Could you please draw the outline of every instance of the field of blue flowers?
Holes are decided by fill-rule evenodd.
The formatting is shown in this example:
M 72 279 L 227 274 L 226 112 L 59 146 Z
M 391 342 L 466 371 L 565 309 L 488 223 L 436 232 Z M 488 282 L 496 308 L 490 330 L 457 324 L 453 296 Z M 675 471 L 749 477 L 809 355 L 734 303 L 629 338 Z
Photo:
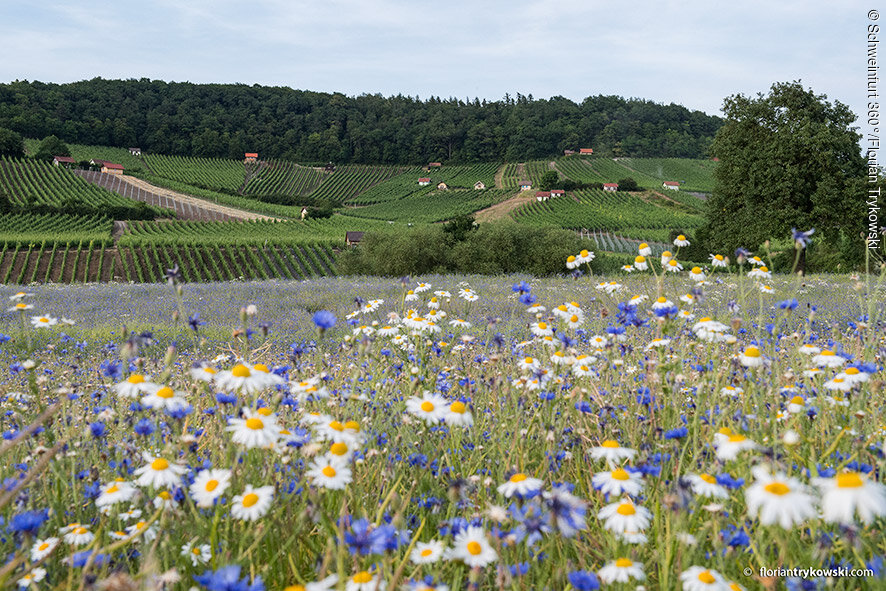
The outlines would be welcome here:
M 574 276 L 562 278 L 442 276 L 411 278 L 340 278 L 301 282 L 182 284 L 172 269 L 169 285 L 40 286 L 7 292 L 8 312 L 0 321 L 0 399 L 1 410 L 0 587 L 45 589 L 198 589 L 212 591 L 543 589 L 585 591 L 595 589 L 882 589 L 886 549 L 882 362 L 886 351 L 884 275 L 772 275 L 761 259 L 740 251 L 734 262 L 712 255 L 710 266 L 684 269 L 670 252 L 653 261 L 642 246 L 635 262 L 620 276 L 591 276 L 593 253 L 582 252 L 565 263 Z

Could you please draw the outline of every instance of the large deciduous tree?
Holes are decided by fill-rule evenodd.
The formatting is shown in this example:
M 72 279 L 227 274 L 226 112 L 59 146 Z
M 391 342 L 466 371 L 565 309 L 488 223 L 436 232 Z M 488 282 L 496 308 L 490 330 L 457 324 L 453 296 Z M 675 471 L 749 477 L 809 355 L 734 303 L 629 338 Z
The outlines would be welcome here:
M 856 236 L 864 230 L 866 163 L 860 152 L 859 135 L 851 125 L 856 118 L 847 106 L 837 101 L 830 103 L 825 95 L 816 95 L 798 82 L 773 84 L 767 97 L 759 93 L 755 99 L 738 94 L 724 99 L 725 122 L 716 135 L 710 152 L 720 160 L 714 175 L 714 191 L 708 203 L 707 222 L 698 235 L 712 247 L 725 253 L 740 247 L 755 249 L 768 239 L 789 238 L 792 228 L 806 230 L 813 227 L 827 241 Z
M 0 156 L 20 157 L 24 157 L 24 144 L 22 136 L 16 132 L 5 128 L 0 127 Z

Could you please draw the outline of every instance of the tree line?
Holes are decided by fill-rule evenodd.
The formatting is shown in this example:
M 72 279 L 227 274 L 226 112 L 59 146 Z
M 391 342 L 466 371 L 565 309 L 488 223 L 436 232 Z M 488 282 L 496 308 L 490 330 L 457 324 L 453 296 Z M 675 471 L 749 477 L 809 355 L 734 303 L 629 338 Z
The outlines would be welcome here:
M 705 158 L 722 119 L 680 106 L 617 96 L 590 96 L 579 103 L 565 98 L 537 99 L 519 94 L 495 101 L 430 98 L 368 94 L 351 97 L 338 93 L 325 93 L 255 85 L 173 83 L 146 79 L 112 80 L 96 79 L 67 84 L 22 81 L 0 84 L 0 126 L 34 139 L 54 135 L 69 143 L 139 148 L 154 153 L 208 157 L 242 158 L 245 151 L 257 151 L 262 158 L 281 158 L 304 162 L 341 162 L 395 164 L 421 164 L 431 161 L 465 162 L 530 160 L 555 156 L 566 150 L 588 147 L 605 156 Z

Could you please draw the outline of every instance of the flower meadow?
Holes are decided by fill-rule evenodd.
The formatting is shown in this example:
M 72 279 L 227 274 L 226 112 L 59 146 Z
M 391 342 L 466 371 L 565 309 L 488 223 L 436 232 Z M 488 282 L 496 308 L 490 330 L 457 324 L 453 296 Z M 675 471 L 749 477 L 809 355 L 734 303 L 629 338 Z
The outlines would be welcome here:
M 583 252 L 565 262 L 571 278 L 436 276 L 400 279 L 344 278 L 298 283 L 181 284 L 173 268 L 168 286 L 111 285 L 43 286 L 7 295 L 9 306 L 0 326 L 0 403 L 2 410 L 0 517 L 0 587 L 42 589 L 369 590 L 550 589 L 881 589 L 884 583 L 886 488 L 882 483 L 886 426 L 882 421 L 885 289 L 882 276 L 773 276 L 762 260 L 742 250 L 734 263 L 715 253 L 705 267 L 679 263 L 680 236 L 674 250 L 653 261 L 643 248 L 622 276 L 592 277 L 593 253 Z M 818 569 L 804 576 L 777 569 Z

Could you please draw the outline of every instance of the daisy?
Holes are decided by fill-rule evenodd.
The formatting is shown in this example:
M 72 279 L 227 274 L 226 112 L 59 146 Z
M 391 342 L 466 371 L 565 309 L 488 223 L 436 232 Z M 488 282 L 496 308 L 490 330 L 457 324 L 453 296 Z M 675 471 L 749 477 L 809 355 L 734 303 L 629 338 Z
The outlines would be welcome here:
M 135 398 L 139 397 L 153 389 L 159 386 L 150 382 L 146 376 L 137 373 L 129 374 L 127 379 L 119 383 L 115 384 L 114 389 L 117 394 L 125 398 Z
M 432 286 L 431 284 L 423 283 L 419 283 L 414 289 L 414 293 L 419 293 L 430 290 Z
M 589 339 L 589 343 L 592 347 L 599 348 L 606 348 L 608 342 L 605 336 L 599 335 L 594 335 Z
M 457 400 L 450 404 L 448 410 L 444 416 L 444 422 L 448 425 L 470 427 L 473 425 L 473 419 L 472 414 L 467 408 L 464 402 Z
M 499 556 L 489 543 L 482 527 L 470 526 L 458 533 L 453 542 L 453 547 L 445 552 L 445 557 L 449 560 L 461 560 L 468 566 L 472 568 L 485 566 L 497 560 Z
M 728 263 L 728 259 L 722 255 L 718 254 L 710 254 L 709 256 L 712 267 L 727 267 Z
M 816 515 L 816 511 L 813 504 L 814 500 L 800 481 L 782 474 L 772 475 L 765 466 L 757 466 L 751 469 L 756 481 L 745 492 L 748 513 L 753 516 L 759 512 L 759 517 L 761 525 L 770 525 L 776 523 L 785 529 L 789 529 Z
M 377 334 L 382 337 L 386 337 L 398 335 L 400 329 L 396 326 L 391 326 L 387 325 L 378 329 Z
M 277 384 L 282 384 L 283 380 L 280 376 L 270 373 L 267 367 L 262 364 L 251 366 L 242 362 L 237 364 L 230 370 L 221 371 L 216 374 L 215 381 L 217 386 L 226 391 L 240 391 L 249 394 L 263 390 Z
M 685 235 L 680 234 L 673 242 L 674 245 L 678 247 L 686 247 L 690 245 L 690 242 L 686 239 Z
M 411 561 L 415 564 L 428 564 L 437 562 L 442 558 L 445 551 L 443 543 L 438 541 L 433 540 L 427 543 L 417 543 L 410 556 Z
M 231 513 L 234 518 L 240 519 L 246 521 L 254 521 L 260 518 L 266 514 L 270 508 L 274 492 L 274 486 L 266 486 L 255 488 L 251 485 L 247 484 L 242 494 L 235 496 L 231 502 Z
M 822 352 L 820 348 L 810 344 L 804 344 L 798 347 L 798 351 L 802 354 L 809 355 L 817 355 Z
M 17 580 L 18 587 L 23 589 L 27 588 L 44 579 L 47 571 L 41 567 L 33 568 L 33 569 L 22 577 Z
M 635 562 L 627 558 L 620 558 L 605 565 L 597 572 L 600 579 L 606 584 L 610 584 L 614 582 L 626 583 L 632 578 L 639 581 L 645 580 L 645 574 L 643 570 L 643 563 Z
M 729 587 L 721 574 L 715 570 L 709 569 L 699 566 L 692 566 L 681 573 L 680 578 L 683 583 L 683 591 L 728 591 Z
M 432 425 L 438 423 L 444 418 L 448 411 L 450 404 L 447 399 L 438 394 L 425 391 L 421 398 L 413 396 L 406 400 L 406 408 L 409 413 L 424 420 L 427 424 Z
M 653 349 L 666 347 L 670 344 L 671 340 L 664 338 L 654 338 L 645 348 L 646 351 L 649 351 Z
M 448 322 L 452 326 L 458 328 L 468 329 L 472 327 L 471 323 L 461 319 L 454 319 Z
M 157 534 L 157 528 L 153 526 L 148 526 L 148 523 L 144 521 L 140 521 L 132 525 L 127 526 L 125 530 L 129 537 L 133 537 L 138 536 L 146 542 L 150 542 L 156 538 Z
M 536 304 L 526 308 L 526 312 L 530 314 L 540 314 L 546 311 L 546 307 L 540 304 Z
M 359 439 L 359 424 L 349 421 L 344 423 L 327 415 L 323 415 L 320 422 L 308 421 L 309 423 L 313 423 L 316 434 L 319 441 L 326 441 L 351 443 L 356 444 Z M 356 425 L 357 429 L 352 428 Z
M 765 294 L 769 294 L 774 293 L 774 289 L 770 286 L 761 284 L 759 287 L 760 292 Z
M 189 372 L 189 375 L 196 380 L 206 382 L 212 382 L 215 378 L 218 372 L 216 369 L 208 365 L 201 365 L 193 367 Z
M 211 557 L 211 549 L 209 544 L 197 545 L 191 542 L 188 542 L 181 547 L 181 556 L 187 557 L 191 560 L 192 566 L 196 566 L 208 563 Z
M 841 378 L 847 382 L 851 383 L 853 385 L 867 381 L 869 377 L 868 373 L 862 371 L 855 367 L 849 367 L 834 378 Z
M 683 269 L 682 265 L 675 259 L 671 258 L 664 266 L 664 269 L 669 272 L 676 273 L 682 271 Z
M 629 544 L 644 544 L 648 542 L 648 538 L 645 534 L 638 532 L 616 532 L 614 535 L 616 539 L 622 542 Z
M 753 278 L 767 279 L 771 279 L 771 273 L 766 266 L 760 266 L 762 267 L 752 269 L 748 274 L 748 277 Z
M 414 290 L 407 290 L 405 297 L 404 295 L 404 300 L 405 302 L 416 301 L 420 298 L 419 297 L 415 292 Z
M 632 496 L 638 495 L 643 489 L 645 484 L 641 475 L 637 473 L 629 472 L 623 468 L 618 468 L 610 472 L 599 472 L 593 475 L 592 482 L 594 488 L 600 490 L 603 494 L 610 495 L 617 495 L 626 494 Z
M 736 397 L 743 393 L 743 389 L 740 387 L 728 385 L 720 389 L 720 394 L 729 396 Z
M 37 562 L 43 559 L 51 553 L 55 549 L 59 542 L 59 538 L 55 537 L 50 537 L 48 538 L 35 540 L 31 548 L 30 557 L 32 562 Z
M 537 478 L 527 476 L 524 472 L 516 472 L 506 482 L 498 486 L 497 491 L 508 499 L 516 495 L 519 498 L 531 498 L 539 493 L 543 485 L 543 481 Z
M 178 506 L 178 502 L 168 490 L 161 490 L 153 500 L 152 503 L 156 509 L 173 509 Z
M 42 316 L 31 316 L 31 324 L 36 328 L 45 328 L 49 327 L 54 326 L 58 323 L 58 319 L 47 315 Z
M 88 530 L 88 528 L 82 525 L 77 524 L 77 525 L 65 533 L 64 533 L 63 538 L 64 542 L 71 545 L 79 546 L 89 544 L 94 540 L 94 534 Z
M 324 488 L 335 490 L 340 490 L 345 488 L 352 480 L 352 473 L 350 468 L 341 460 L 333 456 L 325 455 L 314 460 L 304 474 L 310 478 L 313 485 Z
M 553 329 L 546 324 L 548 323 L 541 321 L 530 325 L 530 330 L 532 334 L 538 337 L 551 336 L 553 335 Z
M 729 428 L 724 428 L 714 435 L 714 445 L 716 449 L 717 458 L 723 461 L 734 460 L 741 451 L 756 449 L 757 444 L 743 435 L 732 432 Z
M 628 500 L 608 504 L 598 512 L 597 517 L 603 521 L 603 526 L 606 530 L 618 533 L 629 531 L 641 532 L 647 528 L 652 518 L 652 513 L 644 507 L 635 504 Z
M 593 459 L 604 459 L 611 463 L 617 463 L 623 460 L 631 460 L 637 453 L 635 449 L 621 447 L 617 441 L 611 440 L 604 440 L 599 447 L 590 448 L 590 454 Z
M 841 356 L 836 355 L 833 351 L 827 350 L 822 350 L 819 354 L 812 357 L 812 362 L 820 367 L 834 368 L 839 367 L 845 364 L 846 359 Z
M 705 280 L 705 275 L 701 268 L 696 266 L 690 270 L 689 275 L 690 279 L 697 282 Z
M 147 395 L 141 397 L 141 404 L 149 408 L 160 410 L 178 410 L 189 406 L 188 402 L 183 398 L 184 393 L 174 391 L 172 387 L 166 386 L 153 385 L 148 391 Z
M 840 377 L 844 374 L 841 374 L 824 383 L 824 387 L 828 390 L 834 391 L 847 392 L 854 388 L 854 384 L 850 381 L 843 377 Z
M 669 250 L 668 252 L 667 250 L 662 252 L 661 257 L 661 264 L 664 268 L 673 257 L 673 255 Z M 642 251 L 641 254 L 643 254 Z M 648 256 L 650 255 L 645 255 Z
M 23 312 L 34 308 L 34 306 L 30 304 L 24 304 L 26 303 L 19 302 L 12 307 L 6 310 L 9 312 Z
M 458 296 L 466 301 L 471 302 L 476 301 L 479 297 L 474 291 L 468 288 L 459 290 Z
M 382 577 L 382 572 L 375 575 L 368 571 L 361 571 L 349 578 L 345 587 L 346 591 L 385 591 L 387 584 Z
M 211 507 L 216 499 L 220 497 L 229 486 L 232 474 L 230 470 L 222 469 L 206 469 L 197 473 L 192 484 L 189 489 L 191 496 L 199 508 L 207 508 Z
M 571 368 L 572 374 L 579 378 L 594 375 L 594 371 L 591 367 L 586 364 L 582 363 L 574 363 Z
M 573 314 L 565 319 L 568 328 L 573 329 L 580 327 L 584 322 L 584 316 L 580 313 Z
M 577 268 L 580 264 L 577 259 L 574 255 L 569 255 L 566 260 L 566 265 L 567 269 L 573 270 Z
M 146 452 L 142 454 L 147 464 L 135 470 L 134 474 L 138 476 L 136 483 L 140 486 L 158 488 L 171 487 L 179 483 L 182 475 L 188 472 L 186 468 L 177 464 L 171 463 L 164 458 L 152 455 Z
M 635 257 L 632 270 L 633 268 L 639 271 L 643 271 L 648 270 L 649 266 L 645 256 L 641 255 Z M 627 267 L 631 267 L 629 264 Z
M 130 500 L 138 493 L 138 489 L 128 482 L 122 479 L 118 479 L 104 486 L 95 501 L 96 507 L 103 507 Z
M 886 515 L 886 486 L 878 482 L 869 479 L 859 472 L 846 472 L 829 479 L 816 478 L 812 482 L 822 490 L 822 511 L 825 521 L 838 523 L 848 526 L 853 525 L 853 516 L 856 512 L 864 525 L 870 525 L 876 517 Z
M 17 293 L 11 296 L 9 296 L 9 300 L 12 301 L 16 302 L 20 301 L 26 297 L 33 296 L 34 294 L 35 293 L 18 292 Z
M 698 496 L 719 499 L 723 499 L 728 498 L 729 494 L 726 488 L 717 483 L 716 478 L 708 474 L 691 474 L 687 476 L 694 494 Z
M 582 250 L 576 258 L 576 261 L 580 264 L 585 264 L 589 263 L 594 260 L 595 254 L 587 250 Z
M 243 418 L 229 418 L 226 430 L 233 433 L 232 442 L 243 445 L 248 449 L 257 448 L 266 448 L 275 444 L 278 438 L 279 427 L 273 414 L 266 416 L 247 408 L 242 408 Z
M 653 302 L 652 306 L 653 310 L 667 309 L 673 307 L 673 303 L 663 296 L 658 298 Z
M 762 366 L 764 363 L 764 359 L 761 355 L 760 349 L 755 346 L 748 346 L 739 356 L 739 360 L 744 367 L 752 368 Z
M 748 259 L 748 261 L 751 265 L 756 266 L 764 266 L 764 261 L 758 256 L 753 256 Z
M 652 254 L 652 250 L 647 243 L 643 242 L 638 245 L 638 250 L 639 254 L 645 256 L 649 256 Z
M 805 412 L 806 408 L 806 400 L 801 396 L 797 395 L 792 397 L 789 401 L 787 405 L 787 409 L 789 413 L 795 414 Z

